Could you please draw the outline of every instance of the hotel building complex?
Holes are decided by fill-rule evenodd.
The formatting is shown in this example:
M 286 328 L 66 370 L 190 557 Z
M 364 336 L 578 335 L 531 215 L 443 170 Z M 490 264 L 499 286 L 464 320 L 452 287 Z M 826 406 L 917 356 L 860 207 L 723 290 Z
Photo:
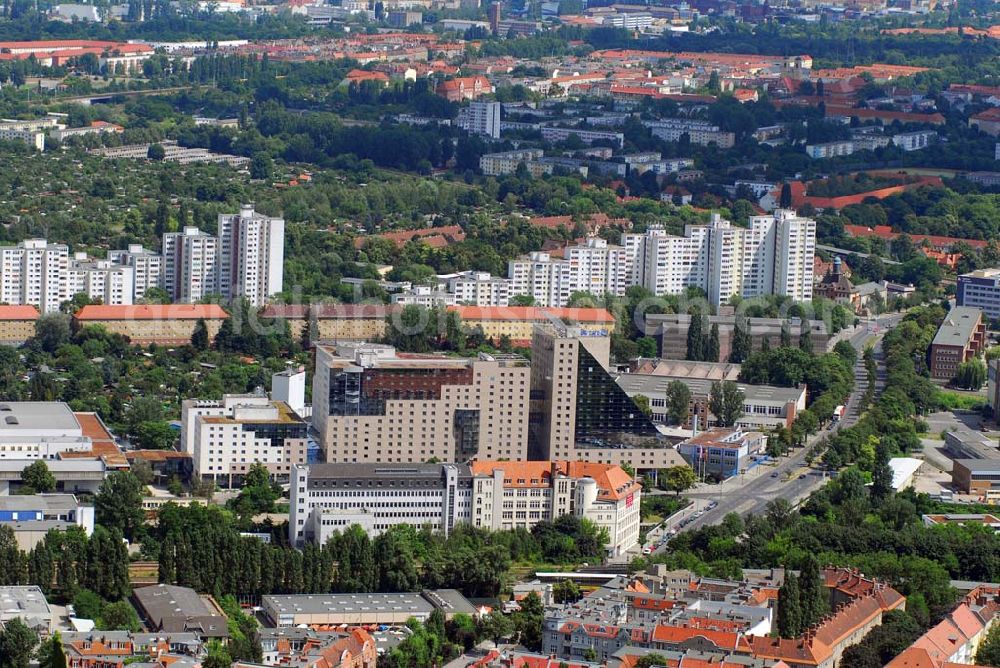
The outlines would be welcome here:
M 316 370 L 313 382 L 313 425 L 321 438 L 328 462 L 421 462 L 433 458 L 443 461 L 465 461 L 473 457 L 517 460 L 525 458 L 528 421 L 526 397 L 529 391 L 530 373 L 527 359 L 517 355 L 480 355 L 476 358 L 457 358 L 434 355 L 399 354 L 390 346 L 375 344 L 319 346 L 316 351 Z

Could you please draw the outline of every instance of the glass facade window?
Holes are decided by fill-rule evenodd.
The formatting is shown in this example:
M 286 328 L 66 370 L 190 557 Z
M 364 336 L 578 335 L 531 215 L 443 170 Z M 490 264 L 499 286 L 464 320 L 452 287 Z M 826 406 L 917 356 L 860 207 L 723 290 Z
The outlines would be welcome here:
M 615 435 L 624 434 L 635 436 L 658 437 L 659 432 L 650 417 L 645 415 L 584 346 L 580 344 L 578 350 L 576 427 L 575 434 L 577 443 L 588 443 L 598 445 L 603 441 L 614 439 Z

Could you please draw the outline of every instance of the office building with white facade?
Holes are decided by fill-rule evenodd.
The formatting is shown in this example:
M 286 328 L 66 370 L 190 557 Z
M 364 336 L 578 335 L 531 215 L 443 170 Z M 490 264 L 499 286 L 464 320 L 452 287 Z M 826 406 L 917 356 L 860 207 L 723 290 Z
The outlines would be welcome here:
M 182 404 L 181 450 L 192 455 L 195 476 L 228 487 L 240 482 L 253 463 L 263 464 L 275 479 L 287 479 L 293 465 L 306 463 L 308 459 L 308 424 L 283 401 L 274 401 L 262 394 L 225 395 L 222 400 L 185 400 Z
M 460 109 L 456 122 L 458 127 L 465 130 L 471 134 L 476 134 L 494 138 L 500 138 L 500 128 L 501 106 L 500 102 L 488 102 L 472 101 L 469 106 Z
M 1000 318 L 1000 268 L 985 268 L 958 276 L 956 295 L 956 305 L 981 309 L 987 318 L 992 319 Z
M 67 404 L 60 402 L 0 402 L 0 460 L 25 460 L 25 466 L 38 459 L 55 460 L 63 453 L 91 451 L 93 444 L 91 438 L 86 435 L 80 421 Z
M 298 465 L 293 468 L 290 482 L 289 539 L 294 546 L 312 541 L 323 546 L 334 531 L 341 532 L 356 523 L 373 537 L 397 525 L 410 525 L 417 529 L 427 526 L 446 535 L 458 524 L 470 522 L 472 499 L 472 482 L 468 464 L 393 464 L 357 463 L 353 464 L 317 464 L 310 466 Z
M 163 256 L 147 249 L 138 244 L 130 244 L 127 250 L 116 250 L 108 251 L 107 257 L 111 262 L 129 267 L 133 269 L 133 303 L 141 301 L 149 288 L 162 286 L 163 276 Z
M 376 463 L 299 465 L 293 468 L 290 483 L 289 542 L 300 546 L 308 541 L 323 545 L 334 531 L 342 532 L 355 523 L 374 537 L 397 525 L 428 527 L 447 536 L 459 523 L 495 530 L 530 529 L 537 524 L 570 514 L 592 521 L 609 532 L 608 555 L 622 554 L 638 542 L 641 485 L 618 466 L 583 462 L 517 461 L 473 461 L 469 463 L 437 463 L 389 464 Z
M 56 494 L 21 494 L 0 496 L 0 527 L 5 525 L 11 528 L 19 548 L 26 551 L 33 549 L 38 543 L 42 542 L 49 530 L 63 531 L 76 526 L 81 527 L 88 537 L 93 534 L 95 523 L 94 506 L 81 505 L 73 494 Z

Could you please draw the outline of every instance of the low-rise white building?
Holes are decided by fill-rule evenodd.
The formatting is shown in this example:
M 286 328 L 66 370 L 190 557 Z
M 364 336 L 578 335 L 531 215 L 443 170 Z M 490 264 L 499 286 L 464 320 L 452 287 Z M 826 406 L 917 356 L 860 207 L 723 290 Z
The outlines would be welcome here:
M 298 545 L 311 541 L 323 544 L 334 531 L 343 531 L 355 523 L 374 536 L 396 525 L 427 526 L 446 535 L 460 522 L 492 530 L 528 529 L 543 521 L 551 521 L 569 513 L 589 520 L 608 531 L 607 554 L 620 555 L 636 544 L 639 534 L 641 486 L 619 466 L 581 462 L 547 462 L 474 461 L 469 464 L 319 464 L 293 467 L 290 483 L 289 542 Z
M 652 121 L 644 121 L 643 124 L 650 129 L 652 135 L 665 141 L 676 142 L 686 135 L 692 144 L 707 146 L 713 144 L 720 148 L 732 148 L 735 143 L 735 133 L 728 131 L 724 131 L 718 126 L 706 121 L 675 118 L 671 118 Z
M 456 297 L 441 286 L 433 286 L 419 285 L 404 291 L 391 295 L 391 303 L 401 305 L 415 305 L 427 308 L 433 308 L 439 306 L 451 306 L 457 303 Z
M 527 462 L 474 461 L 470 463 L 473 480 L 471 520 L 474 526 L 495 530 L 530 529 L 541 521 L 552 521 L 561 516 L 571 514 L 591 521 L 608 532 L 607 555 L 620 556 L 636 544 L 639 538 L 641 485 L 618 466 L 578 461 L 574 462 L 531 461 Z
M 571 137 L 575 137 L 585 144 L 592 144 L 597 141 L 609 141 L 620 149 L 624 144 L 624 137 L 623 133 L 617 132 L 590 130 L 578 128 L 571 128 L 547 126 L 542 126 L 541 131 L 542 137 L 547 141 L 552 142 L 565 141 Z
M 0 459 L 23 460 L 25 466 L 38 459 L 55 460 L 63 453 L 88 451 L 92 449 L 92 439 L 86 436 L 78 419 L 67 404 L 60 402 L 0 402 Z
M 856 149 L 854 140 L 844 140 L 838 141 L 806 145 L 806 152 L 809 157 L 815 159 L 822 159 L 836 157 L 848 156 L 854 153 Z
M 468 271 L 440 278 L 446 278 L 448 292 L 454 295 L 456 303 L 480 306 L 508 306 L 509 302 L 511 283 L 509 279 L 494 277 L 488 272 Z
M 225 395 L 221 401 L 209 400 L 185 400 L 182 405 L 181 450 L 192 455 L 195 475 L 223 486 L 231 486 L 243 476 L 254 463 L 264 464 L 274 478 L 283 479 L 289 475 L 293 465 L 306 463 L 308 459 L 308 424 L 283 401 L 273 401 L 261 393 L 244 395 Z
M 894 145 L 905 151 L 914 151 L 926 148 L 937 141 L 938 137 L 938 133 L 932 130 L 917 131 L 897 134 L 892 136 L 891 140 Z
M 14 619 L 18 619 L 45 639 L 53 629 L 54 619 L 51 608 L 48 604 L 44 594 L 38 586 L 6 586 L 0 587 L 0 627 Z
M 25 142 L 39 151 L 44 151 L 46 132 L 52 130 L 58 130 L 64 128 L 54 117 L 47 117 L 39 119 L 21 120 L 0 119 L 0 140 Z
M 51 530 L 62 531 L 74 526 L 80 526 L 89 537 L 94 531 L 94 507 L 81 505 L 73 494 L 40 494 L 0 496 L 0 526 L 7 526 L 11 528 L 19 548 L 28 552 L 45 539 L 46 534 Z
M 467 464 L 432 464 L 386 465 L 362 463 L 298 465 L 293 468 L 290 485 L 289 541 L 297 545 L 310 541 L 323 545 L 334 531 L 343 531 L 356 523 L 372 536 L 376 536 L 396 525 L 404 524 L 418 528 L 426 526 L 447 535 L 457 523 L 469 523 L 472 498 L 471 476 Z

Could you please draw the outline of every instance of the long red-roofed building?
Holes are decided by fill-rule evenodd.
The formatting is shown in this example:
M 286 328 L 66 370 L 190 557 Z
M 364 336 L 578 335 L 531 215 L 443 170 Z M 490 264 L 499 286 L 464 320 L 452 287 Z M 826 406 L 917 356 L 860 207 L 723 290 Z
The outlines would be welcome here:
M 166 305 L 89 305 L 82 308 L 73 316 L 75 327 L 100 326 L 109 332 L 127 337 L 134 345 L 181 345 L 189 343 L 199 321 L 204 321 L 211 341 L 218 332 L 223 322 L 229 317 L 228 313 L 217 304 L 170 304 Z
M 825 586 L 829 591 L 832 612 L 800 636 L 792 639 L 767 636 L 750 636 L 754 657 L 772 661 L 784 661 L 792 668 L 833 668 L 840 665 L 844 650 L 862 641 L 871 630 L 880 625 L 885 612 L 905 608 L 905 598 L 896 590 L 880 582 L 865 577 L 858 572 L 848 568 L 829 568 L 822 571 Z
M 42 66 L 59 66 L 68 64 L 72 60 L 88 54 L 97 56 L 102 66 L 114 71 L 135 71 L 141 68 L 142 63 L 154 53 L 153 47 L 147 44 L 135 44 L 122 42 L 93 40 L 41 40 L 37 41 L 18 41 L 0 42 L 0 59 L 9 60 L 19 60 L 34 57 Z
M 961 666 L 969 668 L 984 637 L 995 622 L 1000 606 L 1000 590 L 985 584 L 973 590 L 943 619 L 887 664 L 885 668 L 949 668 Z
M 871 198 L 880 200 L 908 190 L 926 186 L 937 187 L 943 186 L 943 181 L 938 177 L 926 177 L 920 177 L 910 182 L 855 194 L 831 197 L 812 196 L 808 194 L 808 185 L 799 181 L 789 181 L 793 209 L 799 209 L 808 204 L 817 209 L 840 209 L 851 205 L 863 203 L 866 199 Z
M 939 252 L 949 252 L 956 244 L 963 243 L 975 249 L 987 248 L 988 242 L 983 240 L 958 238 L 938 235 L 914 234 L 909 234 L 911 241 L 916 245 L 921 246 L 927 244 L 932 249 Z M 904 233 L 893 231 L 890 226 L 878 225 L 872 228 L 860 225 L 844 225 L 844 231 L 849 236 L 859 238 L 875 237 L 889 242 Z
M 402 248 L 408 241 L 416 241 L 427 244 L 433 248 L 443 248 L 450 244 L 464 241 L 465 234 L 461 227 L 457 225 L 388 232 L 370 236 L 358 237 L 354 240 L 355 249 L 363 249 L 368 240 L 374 238 L 384 239 L 393 242 L 398 248 Z
M 34 336 L 36 322 L 39 316 L 37 309 L 30 305 L 0 305 L 0 345 L 21 345 Z
M 616 325 L 614 318 L 606 309 L 597 308 L 549 307 L 523 307 L 515 306 L 499 307 L 451 306 L 447 309 L 458 314 L 464 326 L 474 329 L 479 327 L 486 338 L 497 341 L 506 336 L 514 345 L 530 345 L 535 325 L 551 323 L 555 319 L 570 322 L 592 336 L 610 336 Z

